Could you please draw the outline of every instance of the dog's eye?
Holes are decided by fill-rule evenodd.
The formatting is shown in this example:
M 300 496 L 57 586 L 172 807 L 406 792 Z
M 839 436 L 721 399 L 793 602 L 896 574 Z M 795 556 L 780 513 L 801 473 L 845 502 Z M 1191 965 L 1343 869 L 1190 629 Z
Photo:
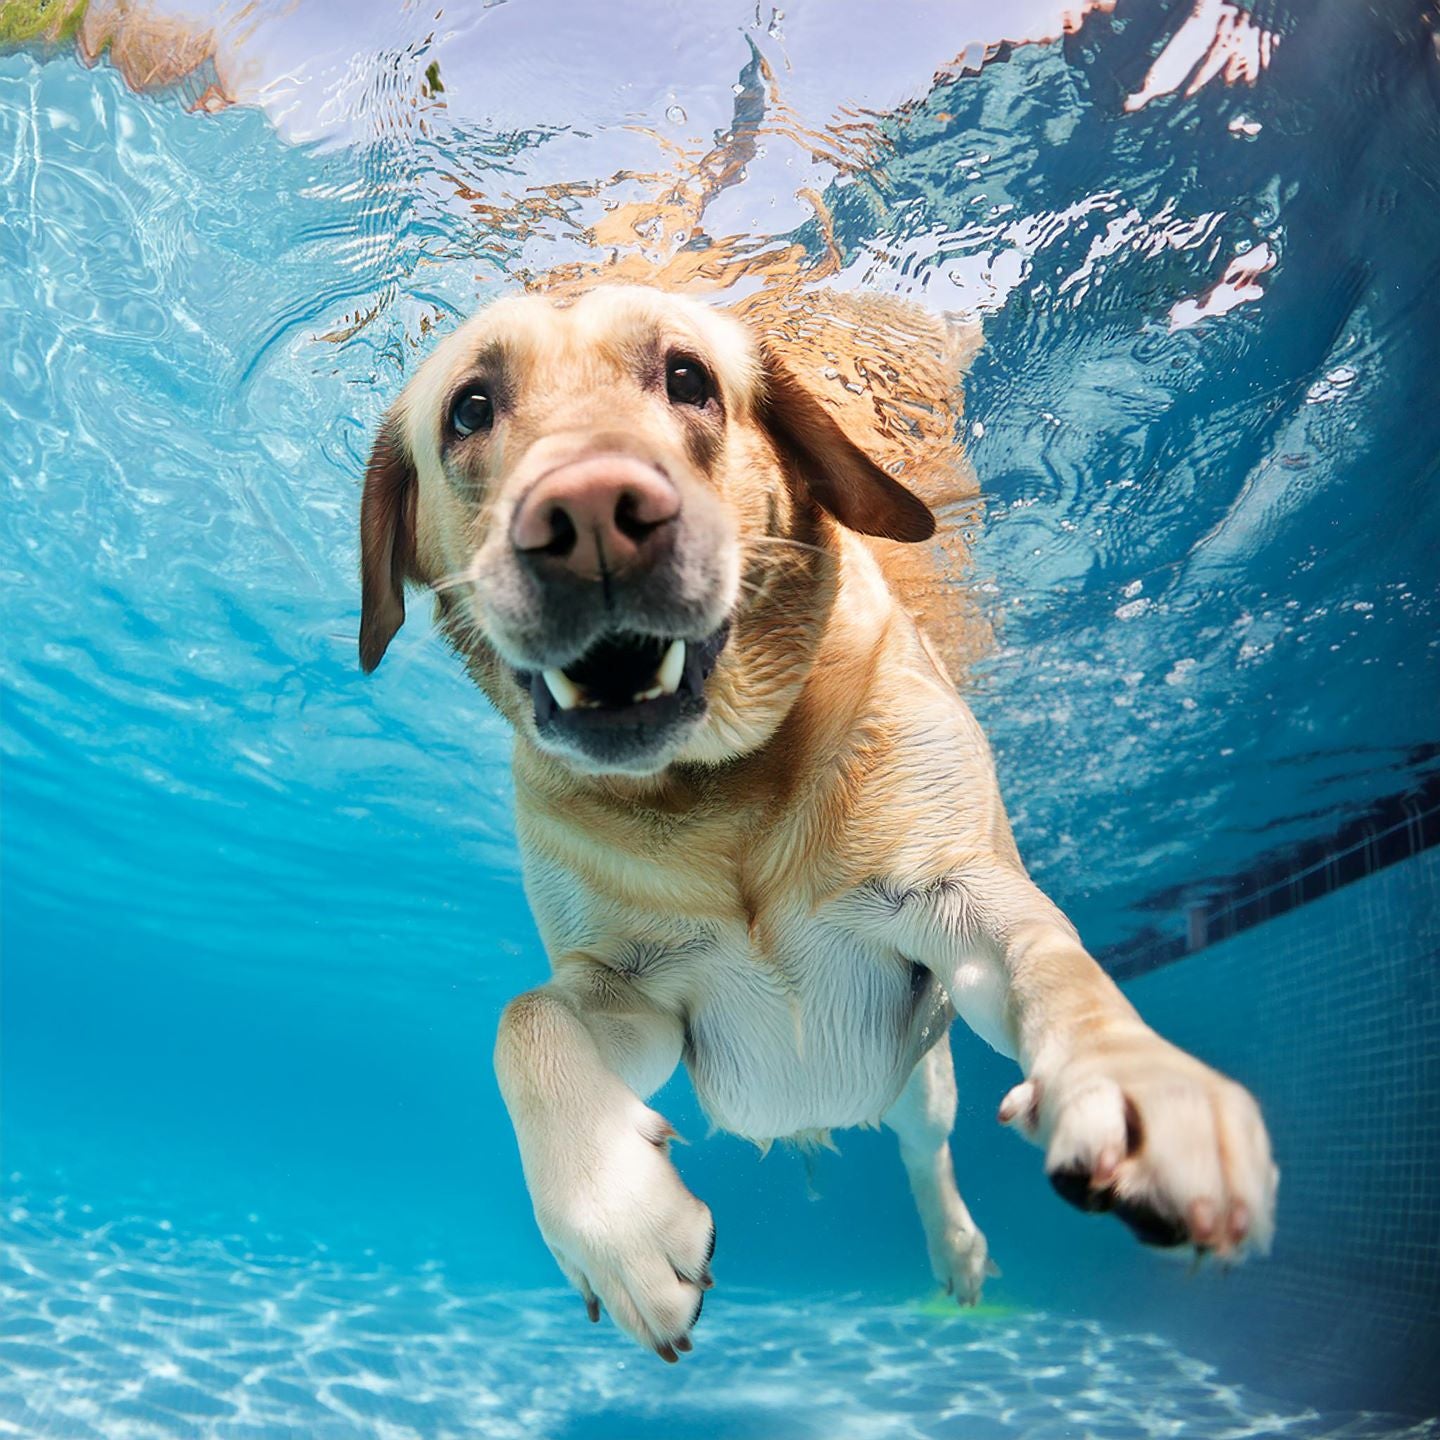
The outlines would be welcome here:
M 666 373 L 667 396 L 672 403 L 703 408 L 713 396 L 714 390 L 710 375 L 703 365 L 692 356 L 676 355 L 667 360 Z
M 479 430 L 487 430 L 492 427 L 494 420 L 493 406 L 489 396 L 479 389 L 472 389 L 461 392 L 453 401 L 450 414 L 450 427 L 460 437 L 468 436 Z

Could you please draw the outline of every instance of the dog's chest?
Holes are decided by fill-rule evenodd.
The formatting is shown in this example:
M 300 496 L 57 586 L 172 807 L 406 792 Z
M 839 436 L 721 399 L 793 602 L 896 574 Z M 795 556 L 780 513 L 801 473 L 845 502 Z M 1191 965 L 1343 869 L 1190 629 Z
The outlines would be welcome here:
M 686 1062 L 698 1097 L 708 1114 L 722 1129 L 759 1141 L 790 1137 L 806 1138 L 834 1128 L 877 1123 L 898 1096 L 921 1053 L 943 1032 L 949 1016 L 944 996 L 928 973 L 820 918 L 793 915 L 775 924 L 762 950 L 744 930 L 724 930 L 694 957 L 693 998 L 688 1018 Z
M 578 882 L 572 871 L 528 857 L 527 890 L 552 959 L 574 954 L 591 957 L 609 972 L 606 988 L 628 987 L 657 1009 L 683 1020 L 686 1064 L 699 1100 L 718 1127 L 761 1142 L 878 1121 L 895 1100 L 919 1057 L 944 1031 L 950 1017 L 947 999 L 932 977 L 894 950 L 842 923 L 838 904 L 812 910 L 797 899 L 779 899 L 758 914 L 718 904 L 697 915 L 672 902 L 663 870 L 654 871 L 654 884 L 621 900 Z

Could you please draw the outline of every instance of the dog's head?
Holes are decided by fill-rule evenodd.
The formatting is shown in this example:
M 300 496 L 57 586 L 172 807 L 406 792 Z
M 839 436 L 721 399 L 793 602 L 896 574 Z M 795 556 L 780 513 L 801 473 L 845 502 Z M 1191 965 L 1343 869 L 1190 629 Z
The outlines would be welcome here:
M 569 304 L 522 296 L 493 304 L 444 341 L 420 369 L 381 426 L 368 467 L 361 516 L 362 583 L 361 664 L 372 671 L 404 619 L 404 583 L 428 584 L 437 594 L 441 623 L 500 710 L 538 746 L 580 773 L 654 774 L 676 761 L 722 761 L 763 742 L 794 699 L 834 592 L 838 525 L 865 534 L 912 542 L 930 537 L 935 525 L 927 506 L 860 452 L 822 406 L 741 322 L 691 301 L 636 286 L 594 289 Z

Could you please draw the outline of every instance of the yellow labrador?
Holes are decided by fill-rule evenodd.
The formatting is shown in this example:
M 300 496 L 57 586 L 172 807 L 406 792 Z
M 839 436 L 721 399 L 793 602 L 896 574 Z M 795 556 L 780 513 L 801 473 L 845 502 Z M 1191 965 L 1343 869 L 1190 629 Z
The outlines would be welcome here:
M 442 629 L 514 730 L 514 779 L 527 893 L 553 968 L 550 982 L 512 1001 L 501 1021 L 495 1060 L 541 1232 L 594 1319 L 602 1301 L 623 1329 L 670 1361 L 685 1349 L 709 1284 L 713 1220 L 670 1163 L 667 1122 L 644 1102 L 682 1061 L 715 1124 L 761 1144 L 883 1121 L 897 1133 L 937 1276 L 963 1301 L 975 1299 L 987 1268 L 986 1245 L 956 1189 L 948 1145 L 957 1099 L 946 1030 L 954 1013 L 1023 1068 L 999 1115 L 1045 1148 L 1045 1168 L 1062 1196 L 1087 1209 L 1111 1209 L 1146 1241 L 1236 1256 L 1269 1246 L 1278 1178 L 1261 1114 L 1249 1093 L 1149 1030 L 1024 869 L 1011 836 L 985 739 L 930 645 L 887 583 L 884 557 L 934 532 L 927 505 L 864 454 L 788 367 L 741 321 L 688 299 L 621 285 L 562 302 L 533 296 L 499 301 L 447 337 L 404 390 L 376 438 L 363 496 L 361 664 L 373 670 L 402 621 L 407 581 L 433 588 Z

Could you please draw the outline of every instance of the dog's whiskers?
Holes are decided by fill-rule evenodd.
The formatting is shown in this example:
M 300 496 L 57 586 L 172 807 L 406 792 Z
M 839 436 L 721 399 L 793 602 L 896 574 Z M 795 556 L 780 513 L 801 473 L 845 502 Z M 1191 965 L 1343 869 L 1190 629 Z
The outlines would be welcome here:
M 747 544 L 760 545 L 765 544 L 783 546 L 813 553 L 824 557 L 831 558 L 833 553 L 821 547 L 780 536 L 762 535 L 747 538 Z
M 443 576 L 430 584 L 429 588 L 436 593 L 473 584 L 474 578 L 472 571 L 468 569 Z

